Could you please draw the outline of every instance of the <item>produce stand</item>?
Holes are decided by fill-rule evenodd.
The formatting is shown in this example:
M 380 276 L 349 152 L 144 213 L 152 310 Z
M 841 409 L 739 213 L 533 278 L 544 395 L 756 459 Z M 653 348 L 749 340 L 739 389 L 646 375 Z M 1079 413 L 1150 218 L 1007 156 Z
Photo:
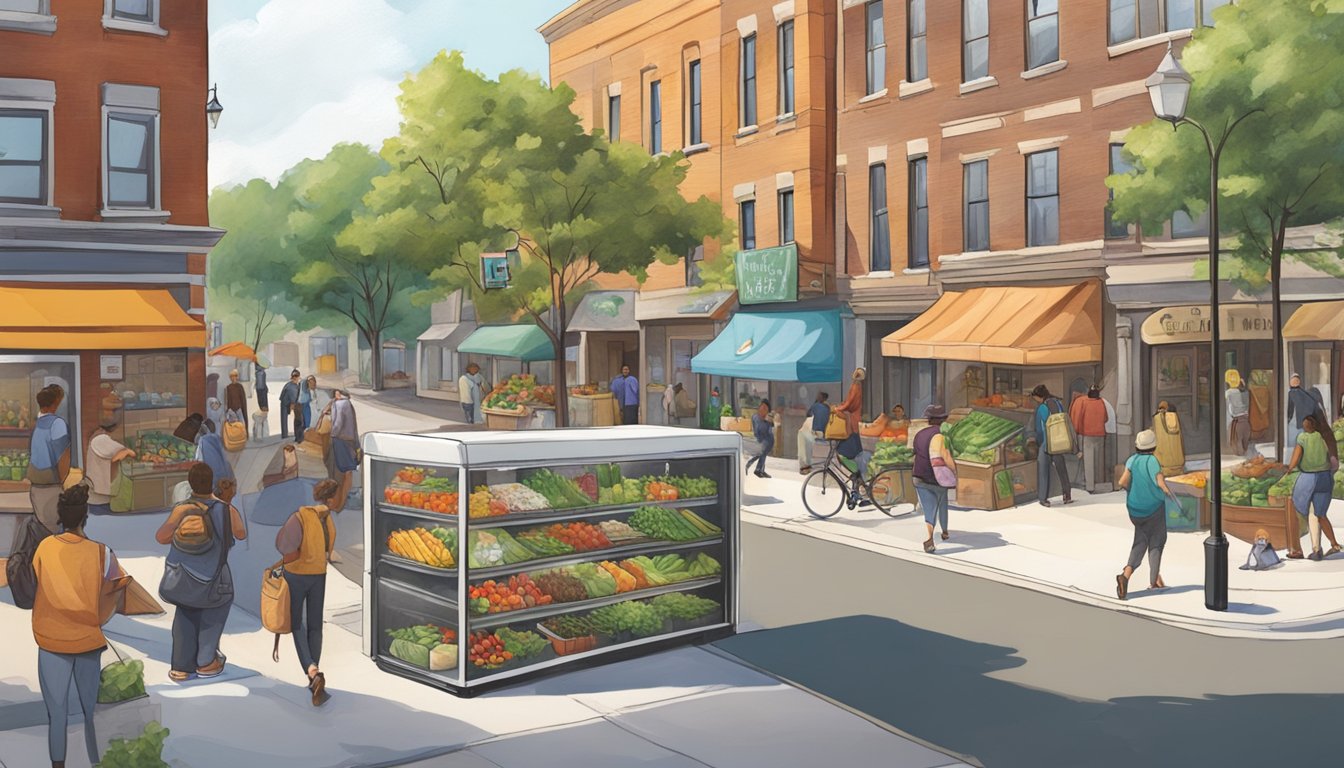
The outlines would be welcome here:
M 464 696 L 526 678 L 733 633 L 737 618 L 739 439 L 736 435 L 655 427 L 619 427 L 602 429 L 421 434 L 372 433 L 363 438 L 366 517 L 363 650 L 383 670 Z
M 576 427 L 614 426 L 620 421 L 617 417 L 618 412 L 614 396 L 609 392 L 590 394 L 581 394 L 572 390 L 568 398 L 569 416 L 569 426 Z
M 494 430 L 513 430 L 542 428 L 544 420 L 533 420 L 537 410 L 554 409 L 555 395 L 553 387 L 538 384 L 533 374 L 515 374 L 500 384 L 486 396 L 482 409 L 488 428 Z
M 482 411 L 485 416 L 487 429 L 495 430 L 514 430 L 525 429 L 533 414 L 526 406 L 522 406 L 515 410 L 505 410 L 490 408 L 483 408 Z
M 1169 499 L 1166 504 L 1167 526 L 1169 530 L 1184 531 L 1207 529 L 1211 524 L 1211 505 L 1206 488 L 1207 480 L 1207 472 L 1195 472 L 1167 479 L 1168 486 L 1176 497 L 1176 504 Z
M 171 506 L 174 486 L 187 480 L 187 473 L 194 461 L 195 446 L 168 433 L 155 429 L 143 430 L 135 437 L 127 440 L 127 447 L 135 452 L 135 457 L 122 462 L 123 481 L 131 484 L 129 509 L 115 497 L 112 506 L 112 512 L 131 512 L 158 511 Z
M 1221 509 L 1224 530 L 1229 535 L 1249 543 L 1254 543 L 1256 531 L 1263 529 L 1270 533 L 1270 541 L 1277 547 L 1298 551 L 1304 523 L 1291 502 L 1291 488 L 1297 474 L 1287 475 L 1285 467 L 1258 457 L 1223 472 Z M 1168 479 L 1168 486 L 1181 502 L 1182 510 L 1177 512 L 1172 509 L 1175 505 L 1168 503 L 1168 525 L 1174 530 L 1193 530 L 1194 509 L 1198 509 L 1199 528 L 1209 527 L 1211 517 L 1211 501 L 1209 496 L 1207 471 L 1196 471 Z M 1173 517 L 1180 518 L 1173 526 Z
M 1006 411 L 991 413 L 988 408 L 958 409 L 955 420 L 949 419 L 943 430 L 952 445 L 957 466 L 958 484 L 956 491 L 957 506 L 987 510 L 1005 509 L 1030 498 L 1035 491 L 1035 462 L 1028 461 L 1025 440 L 1025 422 L 1016 414 L 1009 418 Z

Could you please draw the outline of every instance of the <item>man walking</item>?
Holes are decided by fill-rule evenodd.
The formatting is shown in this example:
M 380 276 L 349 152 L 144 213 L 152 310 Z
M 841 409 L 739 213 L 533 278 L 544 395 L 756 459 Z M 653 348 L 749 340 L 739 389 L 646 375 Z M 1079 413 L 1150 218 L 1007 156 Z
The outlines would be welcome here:
M 336 497 L 342 509 L 346 503 L 351 487 L 353 471 L 358 467 L 359 433 L 354 409 L 347 392 L 339 389 L 333 391 L 333 399 L 330 406 L 332 416 L 331 447 L 326 456 L 326 464 L 329 478 L 339 483 L 339 490 Z
M 240 381 L 240 372 L 235 368 L 229 375 L 230 382 L 225 389 L 225 414 L 224 421 L 231 422 L 240 422 L 244 425 L 244 429 L 248 431 L 247 408 L 247 400 L 245 390 Z
M 611 381 L 610 389 L 622 413 L 622 424 L 638 424 L 640 399 L 639 384 L 637 378 L 631 375 L 630 365 L 622 365 L 621 374 Z
M 464 412 L 465 423 L 470 424 L 477 423 L 480 409 L 484 396 L 484 380 L 478 364 L 471 362 L 466 366 L 466 372 L 458 378 L 458 389 L 459 401 Z
M 816 442 L 824 438 L 826 428 L 830 413 L 830 408 L 828 404 L 828 392 L 821 391 L 808 410 L 797 437 L 798 443 L 797 447 L 801 474 L 808 474 Z
M 763 478 L 771 478 L 765 471 L 765 460 L 774 449 L 774 423 L 769 419 L 770 405 L 768 400 L 762 399 L 757 412 L 752 417 L 753 434 L 760 447 L 760 453 L 748 460 L 745 470 L 751 471 L 752 463 L 756 464 L 755 476 Z
M 257 404 L 259 411 L 265 414 L 269 413 L 268 387 L 265 369 L 258 360 L 254 367 L 254 377 L 255 389 L 257 397 Z
M 1070 416 L 1075 432 L 1080 438 L 1081 446 L 1077 456 L 1082 460 L 1082 470 L 1084 478 L 1084 485 L 1089 494 L 1096 494 L 1098 485 L 1104 476 L 1104 467 L 1107 414 L 1105 405 L 1102 401 L 1099 388 L 1095 385 L 1088 389 L 1087 395 L 1076 398 L 1070 408 Z
M 1070 483 L 1064 456 L 1075 451 L 1073 434 L 1059 436 L 1056 445 L 1052 446 L 1047 425 L 1052 415 L 1065 413 L 1063 403 L 1051 394 L 1045 385 L 1037 385 L 1030 394 L 1036 403 L 1035 415 L 1032 421 L 1032 432 L 1038 449 L 1037 458 L 1038 502 L 1045 507 L 1050 507 L 1050 472 L 1053 467 L 1058 476 L 1064 504 L 1072 503 Z
M 56 413 L 63 401 L 65 393 L 61 385 L 51 384 L 39 391 L 35 398 L 40 412 L 31 436 L 30 445 L 30 462 L 26 478 L 30 481 L 30 500 L 36 518 L 53 534 L 62 532 L 57 507 L 64 482 L 70 470 L 71 435 L 67 423 Z
M 1248 456 L 1251 439 L 1251 432 L 1249 416 L 1250 398 L 1238 370 L 1230 369 L 1225 373 L 1225 382 L 1227 386 L 1226 400 L 1229 421 L 1228 438 L 1234 453 L 1243 456 Z
M 299 411 L 299 403 L 301 375 L 299 370 L 293 369 L 289 380 L 282 388 L 279 399 L 281 408 L 281 435 L 283 440 L 288 438 L 288 426 L 291 419 L 293 419 L 295 439 L 297 443 L 302 432 L 302 417 Z

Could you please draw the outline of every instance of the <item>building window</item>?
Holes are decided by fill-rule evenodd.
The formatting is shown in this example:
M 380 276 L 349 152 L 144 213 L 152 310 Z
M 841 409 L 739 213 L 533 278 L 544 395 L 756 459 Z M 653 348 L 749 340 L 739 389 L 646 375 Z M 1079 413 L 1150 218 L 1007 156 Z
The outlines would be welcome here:
M 791 188 L 778 192 L 778 199 L 780 244 L 784 245 L 795 242 L 794 227 L 794 192 Z
M 875 0 L 866 4 L 865 8 L 866 80 L 866 93 L 870 95 L 885 89 L 885 69 L 886 65 L 883 14 L 883 6 L 881 0 Z
M 963 83 L 987 77 L 989 73 L 989 29 L 988 0 L 963 0 Z
M 46 205 L 48 201 L 49 169 L 48 126 L 49 114 L 45 111 L 31 110 L 0 109 L 0 203 Z
M 650 132 L 649 147 L 650 152 L 655 155 L 662 152 L 662 123 L 660 81 L 655 81 L 650 84 L 649 98 L 650 122 L 649 128 Z
M 1186 210 L 1179 210 L 1173 213 L 1171 221 L 1171 235 L 1173 239 L 1203 237 L 1209 235 L 1209 216 L 1207 208 L 1198 218 L 1193 218 Z
M 696 145 L 702 143 L 702 97 L 701 64 L 700 60 L 695 60 L 689 63 L 688 74 L 689 108 L 688 145 Z
M 689 253 L 686 259 L 686 285 L 689 287 L 697 287 L 703 285 L 703 279 L 701 275 L 701 267 L 704 260 L 704 245 L 699 245 L 692 249 Z
M 106 154 L 108 207 L 156 209 L 155 168 L 157 157 L 156 136 L 157 116 L 111 112 L 107 118 L 107 141 Z
M 1058 149 L 1029 154 L 1027 158 L 1027 243 L 1028 247 L 1055 245 L 1059 243 Z
M 1200 0 L 1200 5 L 1202 9 L 1201 18 L 1203 26 L 1214 26 L 1213 11 L 1217 8 L 1230 4 L 1232 0 Z
M 0 11 L 20 13 L 41 14 L 47 14 L 46 4 L 48 0 L 0 0 Z
M 1123 144 L 1113 143 L 1110 147 L 1109 173 L 1112 175 L 1133 173 L 1137 168 L 1124 156 Z M 1105 236 L 1109 239 L 1121 239 L 1128 238 L 1131 233 L 1130 227 L 1126 222 L 1115 221 L 1109 203 L 1105 212 Z M 1114 201 L 1114 190 L 1109 190 L 1109 200 Z
M 908 259 L 910 268 L 921 268 L 929 266 L 929 238 L 927 182 L 927 157 L 921 157 L 909 161 L 909 181 L 910 185 L 909 200 L 909 238 Z
M 1058 0 L 1028 0 L 1027 38 L 1027 68 L 1034 69 L 1059 60 L 1058 11 Z
M 1213 14 L 1214 9 L 1230 4 L 1231 0 L 1168 0 L 1164 3 L 1160 0 L 1109 0 L 1109 41 L 1112 45 L 1169 32 L 1192 29 L 1198 26 L 1213 26 Z
M 963 171 L 964 199 L 964 251 L 969 252 L 990 250 L 989 217 L 988 160 L 980 160 L 965 164 Z
M 756 250 L 755 200 L 748 200 L 740 203 L 741 250 Z
M 926 34 L 927 30 L 926 5 L 925 0 L 910 0 L 908 7 L 908 30 L 907 81 L 912 83 L 928 79 Z
M 620 140 L 620 123 L 621 101 L 620 95 L 612 95 L 608 97 L 608 134 L 610 142 L 615 142 Z
M 869 271 L 891 271 L 891 239 L 888 209 L 885 164 L 876 164 L 869 167 L 870 229 L 870 254 Z
M 108 15 L 113 18 L 146 23 L 157 23 L 157 0 L 110 0 L 110 7 Z
M 742 39 L 741 58 L 740 68 L 741 74 L 740 123 L 743 128 L 757 125 L 756 63 L 756 36 L 752 34 Z
M 795 113 L 795 72 L 794 49 L 794 23 L 791 19 L 780 24 L 779 31 L 779 52 L 780 74 L 779 115 L 789 115 Z

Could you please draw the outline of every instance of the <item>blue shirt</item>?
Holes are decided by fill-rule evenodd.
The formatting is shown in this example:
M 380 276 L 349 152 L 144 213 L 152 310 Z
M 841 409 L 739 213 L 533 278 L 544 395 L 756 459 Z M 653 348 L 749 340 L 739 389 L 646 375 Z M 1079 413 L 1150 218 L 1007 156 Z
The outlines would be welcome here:
M 224 479 L 231 479 L 235 477 L 233 469 L 226 456 L 225 450 L 220 435 L 216 433 L 208 433 L 198 437 L 196 460 L 201 461 L 211 468 L 215 482 Z
M 1157 483 L 1157 477 L 1160 472 L 1160 464 L 1153 454 L 1136 453 L 1127 460 L 1126 469 L 1131 473 L 1131 480 L 1126 499 L 1126 505 L 1130 516 L 1136 518 L 1147 518 L 1158 512 L 1165 510 L 1165 495 Z
M 640 396 L 638 380 L 634 375 L 620 375 L 613 379 L 610 386 L 611 391 L 618 404 L 624 406 L 632 406 L 640 404 Z
M 825 403 L 819 402 L 814 402 L 806 414 L 812 418 L 812 431 L 824 433 L 829 420 L 830 410 L 829 406 Z
M 61 457 L 70 446 L 70 435 L 66 422 L 54 413 L 40 415 L 33 430 L 30 445 L 30 463 L 35 469 L 42 470 L 56 469 Z
M 773 424 L 769 419 L 761 417 L 759 413 L 752 414 L 752 423 L 754 436 L 757 442 L 764 443 L 768 441 L 773 442 Z

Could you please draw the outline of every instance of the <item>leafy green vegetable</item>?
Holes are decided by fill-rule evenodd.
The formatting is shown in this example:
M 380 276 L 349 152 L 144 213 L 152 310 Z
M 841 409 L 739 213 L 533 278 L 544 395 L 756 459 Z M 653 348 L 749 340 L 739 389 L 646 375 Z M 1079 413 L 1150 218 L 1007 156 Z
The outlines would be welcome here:
M 168 764 L 162 760 L 162 749 L 170 731 L 157 722 L 150 722 L 136 739 L 112 739 L 100 762 L 96 768 L 168 768 Z
M 682 593 L 670 593 L 653 598 L 649 603 L 663 618 L 691 621 L 713 613 L 719 609 L 720 605 L 716 601 Z
M 97 700 L 101 703 L 115 703 L 146 696 L 143 662 L 137 659 L 110 664 L 102 670 Z
M 394 657 L 413 665 L 424 668 L 429 668 L 429 655 L 431 648 L 417 643 L 402 639 L 394 639 L 391 644 L 389 653 Z
M 590 613 L 589 617 L 597 631 L 606 635 L 613 635 L 621 631 L 629 631 L 637 637 L 645 637 L 662 632 L 663 618 L 659 612 L 644 602 L 626 601 L 597 609 Z
M 526 631 L 520 632 L 504 627 L 496 631 L 496 635 L 504 645 L 505 650 L 509 652 L 516 658 L 525 658 L 538 654 L 550 644 L 536 632 Z

